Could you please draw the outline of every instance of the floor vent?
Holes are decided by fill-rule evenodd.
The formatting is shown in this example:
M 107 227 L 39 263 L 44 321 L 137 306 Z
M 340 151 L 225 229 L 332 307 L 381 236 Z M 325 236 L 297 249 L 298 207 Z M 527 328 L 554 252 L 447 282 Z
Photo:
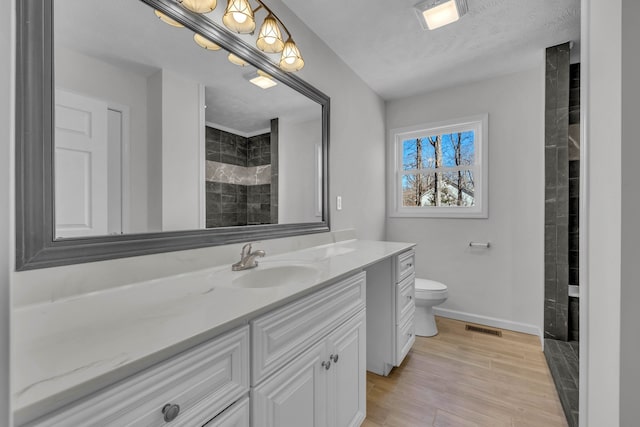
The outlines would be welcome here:
M 471 325 L 467 324 L 466 326 L 465 324 L 465 330 L 470 331 L 476 332 L 502 337 L 502 331 L 488 328 Z

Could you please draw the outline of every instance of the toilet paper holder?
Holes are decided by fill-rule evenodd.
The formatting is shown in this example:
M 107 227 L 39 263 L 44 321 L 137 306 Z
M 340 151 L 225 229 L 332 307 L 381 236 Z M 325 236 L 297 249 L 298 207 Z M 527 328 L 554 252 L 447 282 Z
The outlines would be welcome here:
M 490 242 L 478 242 L 470 241 L 468 246 L 474 248 L 474 247 L 483 248 L 490 248 L 491 245 Z

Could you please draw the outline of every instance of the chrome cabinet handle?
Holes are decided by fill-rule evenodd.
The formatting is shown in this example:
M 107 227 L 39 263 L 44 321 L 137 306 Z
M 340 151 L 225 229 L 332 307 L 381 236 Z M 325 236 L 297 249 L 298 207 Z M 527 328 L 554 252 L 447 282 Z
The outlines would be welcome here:
M 330 360 L 333 360 L 334 363 L 337 363 L 338 362 L 338 358 L 339 358 L 338 354 L 334 354 L 336 355 L 330 355 Z
M 323 361 L 321 364 L 321 366 L 325 368 L 327 370 L 329 370 L 331 365 L 331 361 Z
M 162 408 L 162 412 L 164 415 L 164 421 L 166 422 L 170 422 L 176 419 L 179 414 L 180 410 L 180 406 L 176 404 L 167 404 Z

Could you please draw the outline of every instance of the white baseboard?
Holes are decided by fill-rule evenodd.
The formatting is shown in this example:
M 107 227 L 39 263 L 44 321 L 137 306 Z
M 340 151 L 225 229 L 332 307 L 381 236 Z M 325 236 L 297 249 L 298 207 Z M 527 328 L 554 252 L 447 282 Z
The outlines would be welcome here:
M 508 320 L 473 314 L 439 307 L 434 307 L 433 310 L 435 315 L 452 319 L 484 325 L 513 331 L 520 332 L 541 337 L 541 332 L 540 328 L 534 325 L 521 323 Z

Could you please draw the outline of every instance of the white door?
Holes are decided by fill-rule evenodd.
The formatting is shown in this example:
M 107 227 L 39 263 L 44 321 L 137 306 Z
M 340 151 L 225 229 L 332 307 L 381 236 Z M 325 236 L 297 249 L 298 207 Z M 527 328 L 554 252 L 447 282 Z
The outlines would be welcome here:
M 56 237 L 81 237 L 107 234 L 108 219 L 107 204 L 108 196 L 107 173 L 107 103 L 98 100 L 62 91 L 56 89 L 55 98 L 55 209 Z
M 251 422 L 253 427 L 323 427 L 328 426 L 326 418 L 327 412 L 326 400 L 328 372 L 325 368 L 327 362 L 326 357 L 325 340 L 319 343 L 287 365 L 273 376 L 252 390 L 251 398 L 252 410 Z
M 351 427 L 360 426 L 366 415 L 366 321 L 365 312 L 363 311 L 340 327 L 329 336 L 327 346 L 332 364 L 330 368 L 328 391 L 329 425 L 337 427 Z
M 123 112 L 109 108 L 108 111 L 108 128 L 107 132 L 108 160 L 108 227 L 107 232 L 110 234 L 122 234 L 123 230 L 123 175 L 122 171 L 123 145 Z

